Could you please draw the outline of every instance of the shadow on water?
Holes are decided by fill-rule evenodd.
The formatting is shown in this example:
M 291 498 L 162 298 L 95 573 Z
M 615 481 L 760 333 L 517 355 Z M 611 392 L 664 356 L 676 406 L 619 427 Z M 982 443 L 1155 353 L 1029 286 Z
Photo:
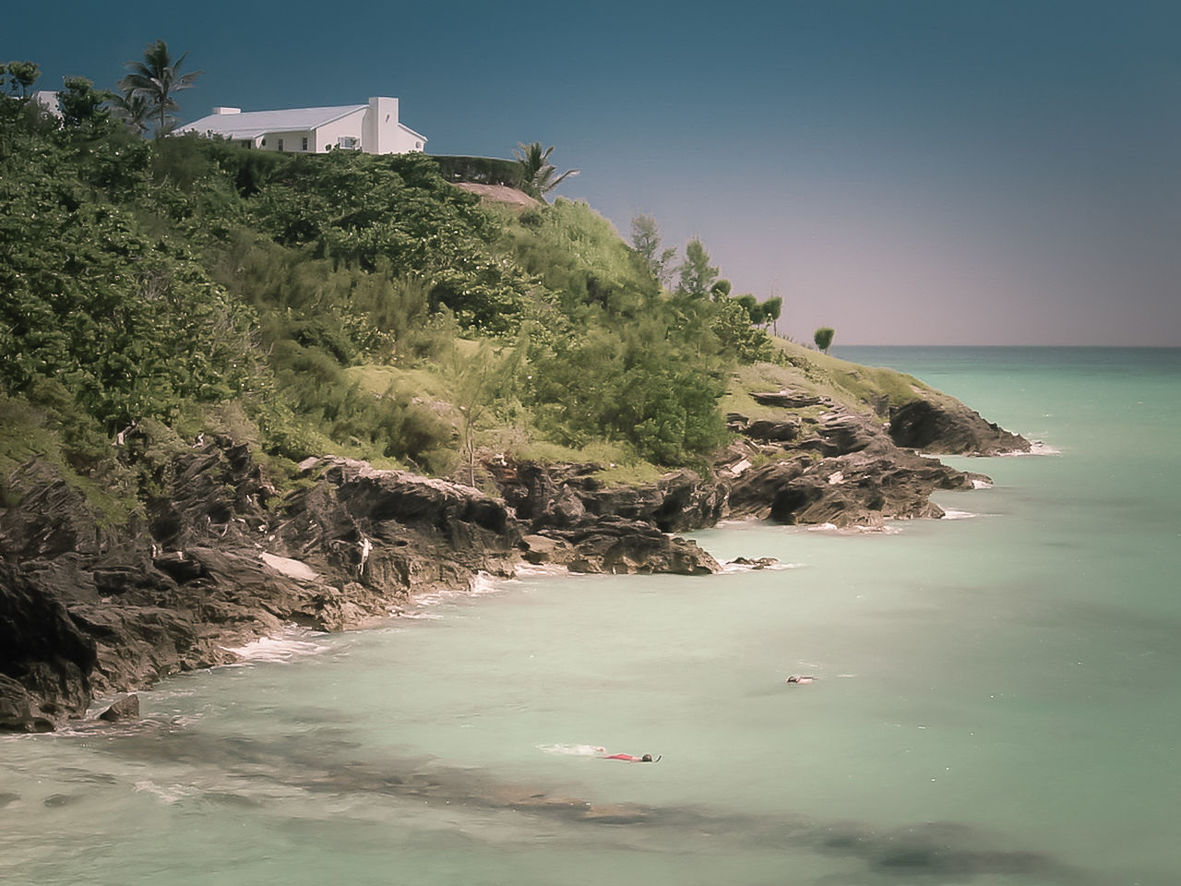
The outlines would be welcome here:
M 355 743 L 326 729 L 310 743 L 307 736 L 282 736 L 263 741 L 251 738 L 198 735 L 161 722 L 143 721 L 136 730 L 100 748 L 104 754 L 163 765 L 187 764 L 212 771 L 210 790 L 199 790 L 185 800 L 274 814 L 274 807 L 257 799 L 277 787 L 318 795 L 389 798 L 453 812 L 509 812 L 578 829 L 595 828 L 601 834 L 626 832 L 642 841 L 635 847 L 650 852 L 683 852 L 687 841 L 708 840 L 713 847 L 803 851 L 860 862 L 876 881 L 967 883 L 978 877 L 1017 877 L 1045 884 L 1098 885 L 1100 879 L 1041 852 L 982 845 L 996 840 L 969 826 L 950 822 L 931 822 L 882 831 L 858 822 L 823 822 L 802 814 L 756 814 L 717 812 L 701 806 L 595 802 L 564 792 L 561 787 L 513 783 L 479 770 L 442 766 L 430 758 L 388 757 L 378 762 L 347 758 L 340 753 L 355 751 Z M 821 883 L 863 882 L 833 874 Z M 224 789 L 226 781 L 249 786 L 240 791 Z

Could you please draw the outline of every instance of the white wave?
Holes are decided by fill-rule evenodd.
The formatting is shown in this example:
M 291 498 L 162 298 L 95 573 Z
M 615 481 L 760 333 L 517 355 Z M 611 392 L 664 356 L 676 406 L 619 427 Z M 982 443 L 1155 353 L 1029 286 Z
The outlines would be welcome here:
M 480 571 L 471 580 L 468 593 L 473 596 L 477 596 L 495 593 L 498 593 L 504 590 L 504 585 L 511 580 L 493 576 L 487 573 Z
M 254 662 L 288 662 L 294 659 L 316 655 L 330 648 L 317 642 L 312 638 L 325 636 L 322 632 L 293 628 L 278 637 L 263 637 L 237 648 L 221 647 L 239 657 L 238 665 Z
M 1034 441 L 1031 446 L 1030 455 L 1062 455 L 1062 450 L 1040 441 Z
M 543 744 L 536 747 L 546 753 L 558 755 L 585 756 L 596 756 L 607 753 L 605 747 L 586 744 Z
M 753 571 L 765 571 L 769 572 L 780 571 L 803 568 L 809 564 L 803 563 L 787 563 L 777 562 L 769 565 L 759 566 L 756 564 L 746 564 L 731 562 L 722 565 L 722 574 L 730 574 L 745 573 Z
M 804 527 L 807 532 L 820 532 L 843 536 L 849 536 L 867 534 L 893 535 L 900 534 L 904 531 L 900 526 L 887 524 L 876 526 L 857 525 L 845 527 L 840 527 L 830 522 Z
M 971 512 L 948 508 L 945 511 L 942 519 L 947 520 L 955 520 L 972 519 L 978 517 L 978 514 Z
M 170 805 L 197 793 L 197 789 L 192 787 L 180 785 L 161 786 L 149 780 L 135 782 L 134 788 L 136 792 L 143 792 L 151 794 Z
M 971 480 L 973 489 L 992 489 L 994 484 L 990 480 L 979 478 L 975 478 Z
M 728 518 L 717 521 L 712 528 L 717 529 L 747 525 L 754 526 L 762 526 L 764 521 L 754 516 L 736 518 Z
M 564 577 L 568 575 L 568 570 L 563 566 L 554 564 L 544 565 L 546 564 L 538 565 L 524 563 L 516 566 L 514 575 L 519 578 L 545 577 L 560 576 Z
M 1063 454 L 1061 450 L 1040 440 L 1036 440 L 1031 442 L 1031 447 L 1028 452 L 1016 450 L 999 454 L 1003 457 L 1023 457 L 1038 456 L 1059 455 Z
M 443 618 L 443 616 L 435 612 L 428 610 L 423 610 L 419 611 L 402 611 L 399 616 L 401 618 L 416 620 L 438 620 Z M 428 605 L 434 605 L 429 602 Z
M 832 532 L 839 531 L 839 528 L 834 524 L 830 522 L 827 522 L 807 527 L 807 531 L 812 532 Z

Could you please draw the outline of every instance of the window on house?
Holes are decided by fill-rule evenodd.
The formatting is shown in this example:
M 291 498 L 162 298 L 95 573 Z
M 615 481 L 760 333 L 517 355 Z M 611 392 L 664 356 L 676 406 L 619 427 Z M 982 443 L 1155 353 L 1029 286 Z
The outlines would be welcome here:
M 267 147 L 267 139 L 264 137 L 261 141 L 261 146 L 265 147 L 266 145 Z
M 357 149 L 359 145 L 357 137 L 347 136 L 342 136 L 338 138 L 338 146 L 345 149 Z
M 308 151 L 309 140 L 308 137 L 302 137 L 301 141 L 302 143 L 301 150 L 305 152 Z
M 279 152 L 284 152 L 284 139 L 279 137 L 277 144 L 277 148 Z
M 423 148 L 423 143 L 421 142 L 416 142 L 416 150 L 421 151 Z

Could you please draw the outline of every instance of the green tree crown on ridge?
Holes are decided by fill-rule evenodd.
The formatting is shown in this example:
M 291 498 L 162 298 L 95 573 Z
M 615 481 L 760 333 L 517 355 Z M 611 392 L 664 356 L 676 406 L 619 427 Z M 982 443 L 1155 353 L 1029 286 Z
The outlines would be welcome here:
M 151 117 L 156 126 L 156 136 L 164 136 L 175 126 L 176 120 L 171 113 L 179 108 L 175 98 L 175 93 L 193 86 L 196 78 L 203 72 L 199 71 L 182 74 L 181 69 L 187 57 L 187 51 L 174 61 L 164 40 L 157 40 L 146 47 L 143 61 L 130 61 L 125 64 L 128 72 L 118 83 L 128 103 L 135 96 L 141 96 L 148 102 Z

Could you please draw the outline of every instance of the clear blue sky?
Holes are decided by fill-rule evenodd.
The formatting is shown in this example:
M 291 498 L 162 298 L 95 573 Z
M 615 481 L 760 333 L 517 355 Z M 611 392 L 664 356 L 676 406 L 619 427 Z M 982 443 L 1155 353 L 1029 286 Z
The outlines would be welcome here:
M 371 95 L 398 96 L 404 123 L 428 136 L 430 153 L 508 156 L 519 141 L 554 144 L 556 165 L 582 169 L 558 193 L 590 202 L 626 235 L 635 213 L 653 214 L 671 246 L 697 235 L 738 292 L 784 297 L 783 332 L 808 341 L 816 325 L 834 326 L 838 344 L 1054 344 L 1181 345 L 1181 2 L 1003 0 L 819 0 L 704 4 L 606 0 L 591 3 L 249 2 L 83 4 L 70 0 L 47 7 L 24 4 L 5 10 L 0 58 L 36 60 L 43 69 L 42 88 L 58 88 L 63 75 L 82 74 L 109 88 L 148 42 L 161 37 L 205 74 L 181 99 L 183 122 L 224 104 L 250 110 L 363 102 Z

